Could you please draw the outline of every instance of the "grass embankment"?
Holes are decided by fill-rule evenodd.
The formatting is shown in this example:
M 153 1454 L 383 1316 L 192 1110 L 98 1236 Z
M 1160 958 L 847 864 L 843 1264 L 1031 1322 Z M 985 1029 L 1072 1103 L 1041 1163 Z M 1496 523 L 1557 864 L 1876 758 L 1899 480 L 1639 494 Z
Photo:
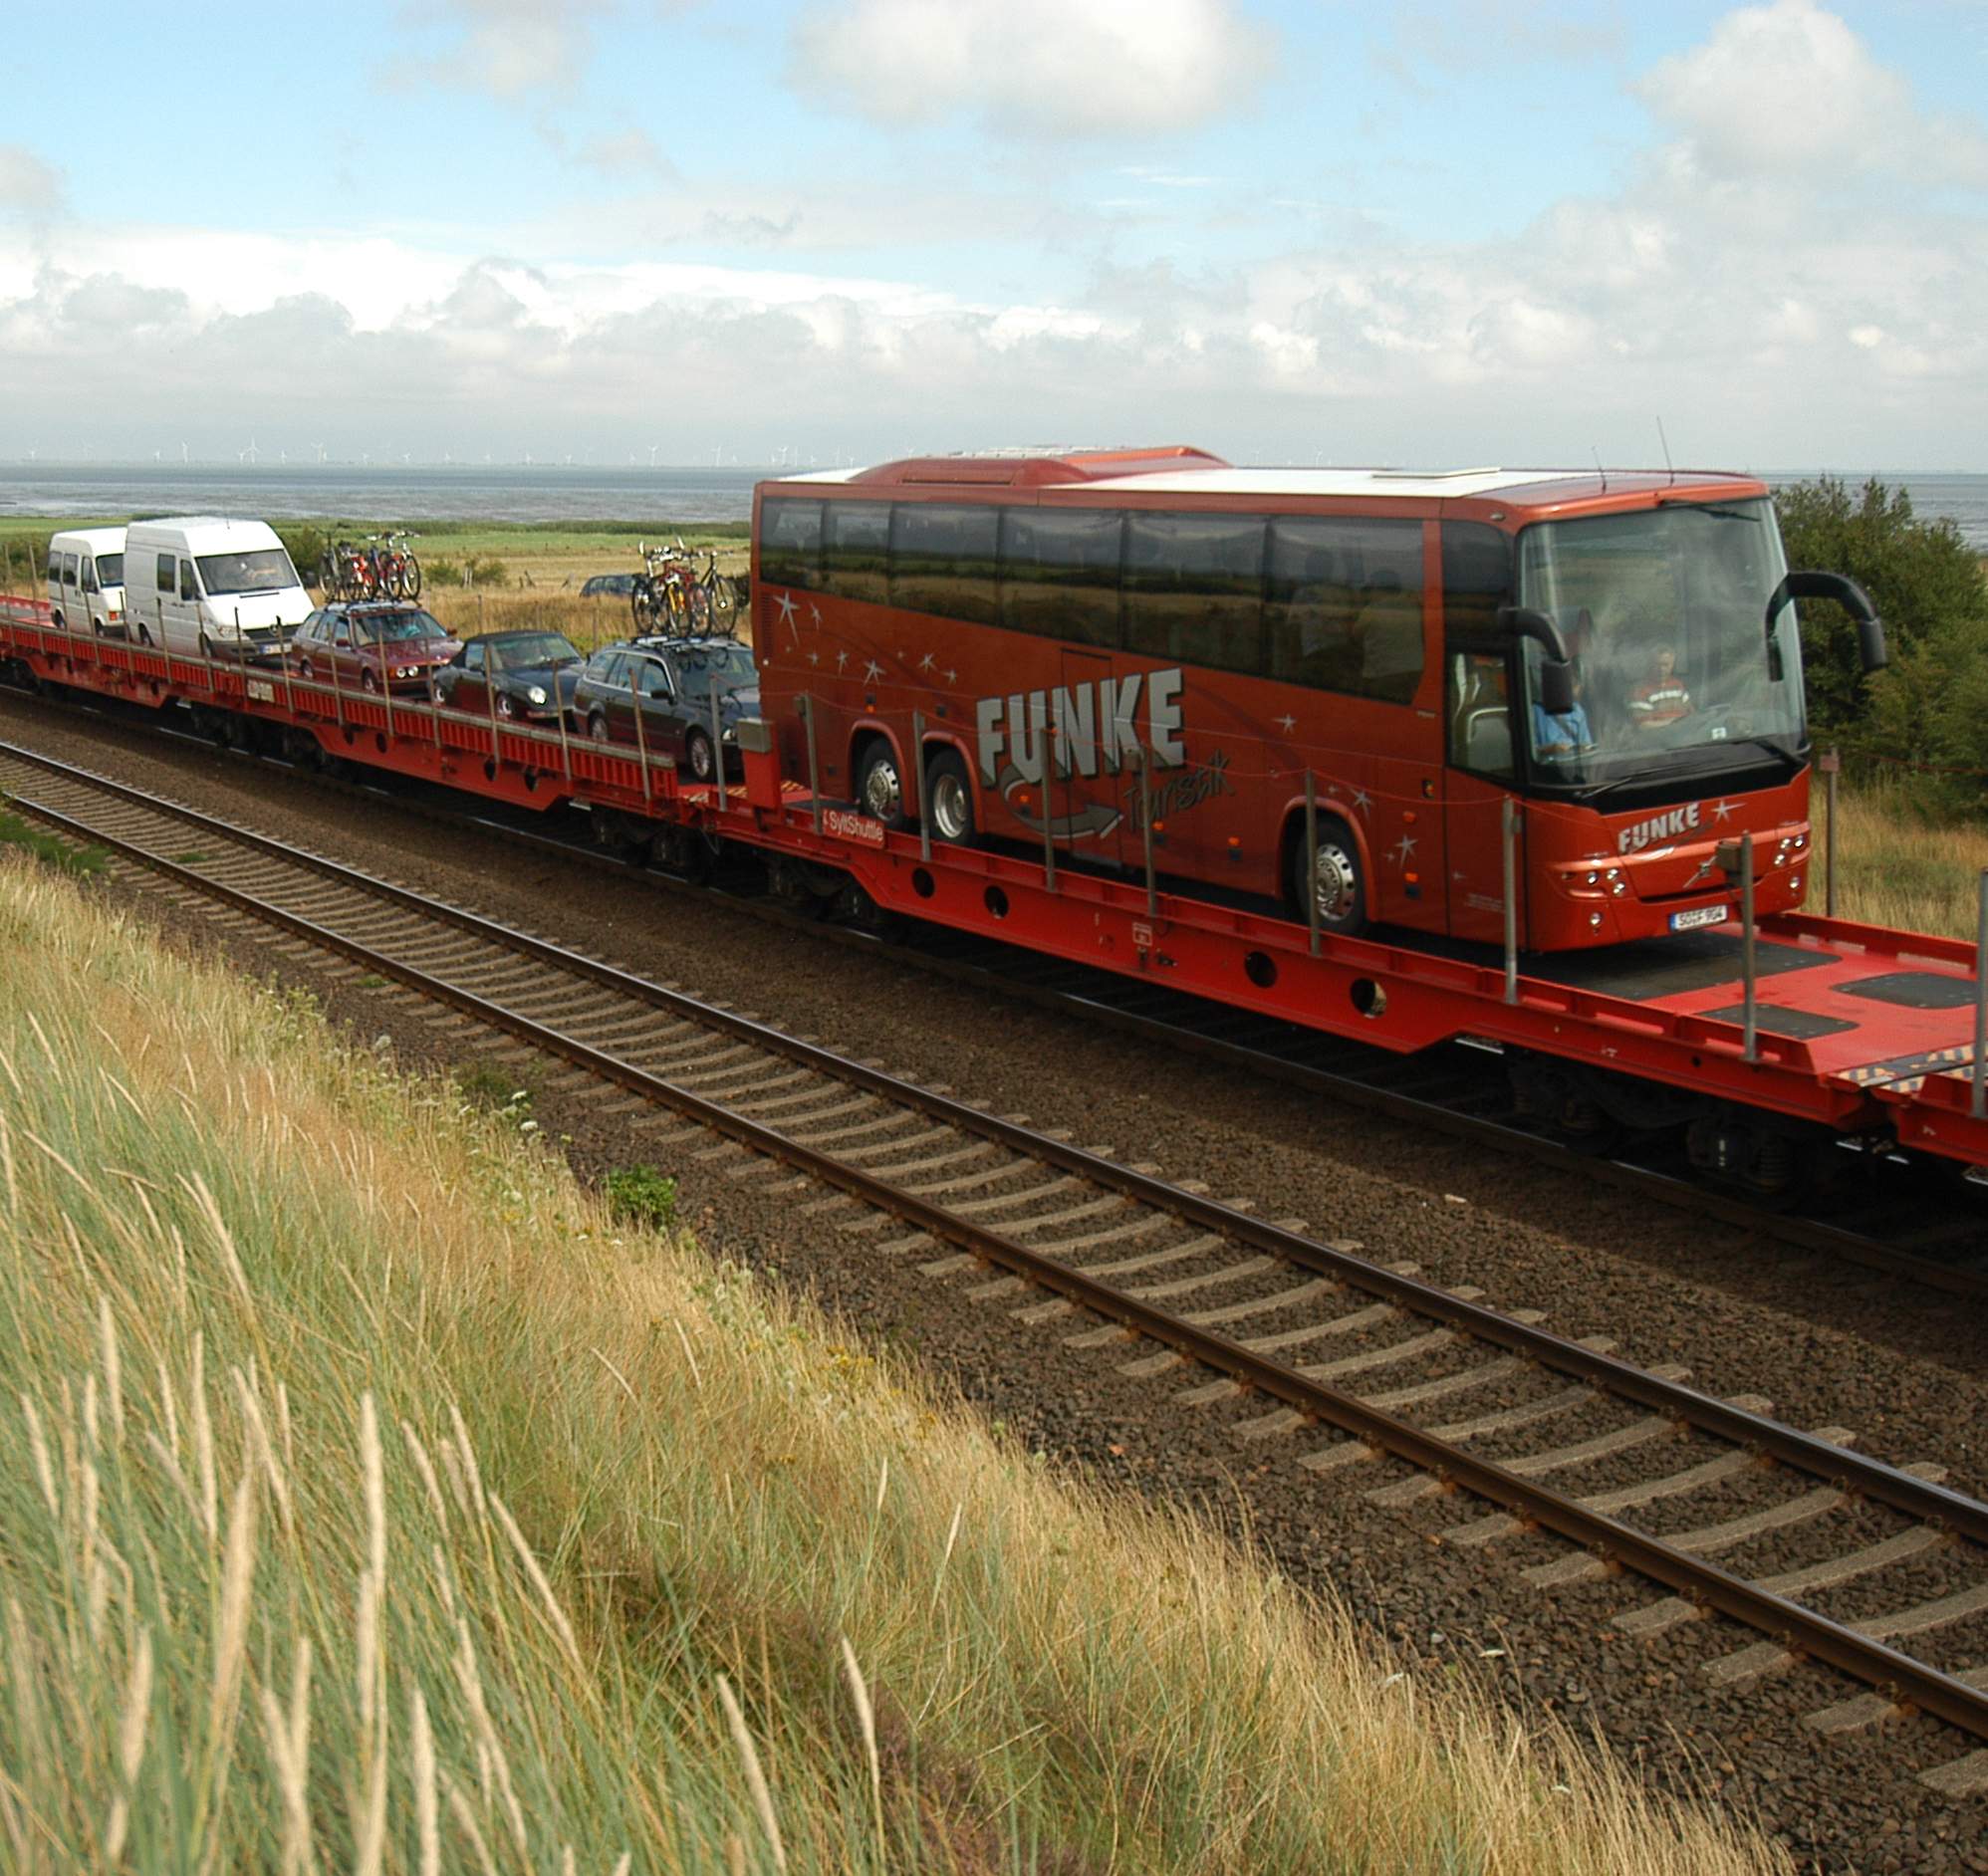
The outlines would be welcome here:
M 1840 916 L 1889 927 L 1973 939 L 1977 931 L 1980 874 L 1988 865 L 1988 825 L 1969 820 L 1928 820 L 1917 810 L 1909 784 L 1889 782 L 1842 789 L 1839 806 L 1837 910 Z M 1817 777 L 1812 798 L 1817 849 L 1822 849 L 1828 821 L 1823 779 Z M 1820 869 L 1809 897 L 1809 909 L 1821 913 L 1826 901 Z
M 46 868 L 0 859 L 0 1845 L 9 1868 L 482 1870 L 663 1870 L 1730 1871 L 1757 1865 L 1723 1825 L 1677 1821 L 1633 1786 L 1398 1673 L 1354 1643 L 1345 1625 L 1181 1521 L 1075 1489 L 688 1244 L 618 1231 L 543 1146 L 441 1086 L 403 1081 L 291 1003 L 179 961 Z

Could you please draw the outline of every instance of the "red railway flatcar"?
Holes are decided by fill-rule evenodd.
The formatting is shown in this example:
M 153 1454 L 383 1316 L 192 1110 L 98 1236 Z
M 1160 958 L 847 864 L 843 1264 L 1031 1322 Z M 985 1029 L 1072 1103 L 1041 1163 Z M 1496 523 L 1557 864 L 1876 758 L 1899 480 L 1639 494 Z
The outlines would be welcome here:
M 1738 891 L 1715 859 L 1721 840 L 1754 835 L 1762 914 L 1799 907 L 1809 874 L 1808 742 L 1794 593 L 1828 593 L 1861 613 L 1873 660 L 1882 646 L 1867 599 L 1836 576 L 1788 574 L 1767 487 L 1744 476 L 1544 471 L 1243 470 L 1190 448 L 927 459 L 761 484 L 755 507 L 756 649 L 785 774 L 805 774 L 808 712 L 820 787 L 900 827 L 921 817 L 941 841 L 1019 841 L 1079 868 L 1155 867 L 1186 890 L 1281 902 L 1340 936 L 1376 924 L 1470 941 L 1505 936 L 1505 804 L 1518 802 L 1517 941 L 1531 952 L 1572 951 L 1734 920 Z

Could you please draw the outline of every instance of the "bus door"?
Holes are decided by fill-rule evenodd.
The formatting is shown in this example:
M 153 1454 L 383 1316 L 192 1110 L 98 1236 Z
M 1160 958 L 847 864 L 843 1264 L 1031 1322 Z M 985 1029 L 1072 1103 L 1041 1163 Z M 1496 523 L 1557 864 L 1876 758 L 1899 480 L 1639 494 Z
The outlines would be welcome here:
M 1446 664 L 1445 687 L 1449 764 L 1444 777 L 1448 930 L 1451 936 L 1503 945 L 1504 922 L 1503 804 L 1513 790 L 1515 778 L 1511 668 L 1504 649 L 1473 651 L 1451 646 Z M 1518 888 L 1520 942 L 1526 941 L 1524 824 L 1517 835 L 1515 876 Z
M 1113 727 L 1106 717 L 1113 693 L 1106 683 L 1112 676 L 1111 658 L 1100 653 L 1063 647 L 1060 651 L 1059 687 L 1049 698 L 1054 764 L 1047 790 L 1049 811 L 1057 845 L 1076 859 L 1116 865 L 1128 838 L 1136 841 L 1136 830 L 1127 812 L 1125 790 L 1136 803 L 1137 772 L 1120 768 L 1111 752 Z

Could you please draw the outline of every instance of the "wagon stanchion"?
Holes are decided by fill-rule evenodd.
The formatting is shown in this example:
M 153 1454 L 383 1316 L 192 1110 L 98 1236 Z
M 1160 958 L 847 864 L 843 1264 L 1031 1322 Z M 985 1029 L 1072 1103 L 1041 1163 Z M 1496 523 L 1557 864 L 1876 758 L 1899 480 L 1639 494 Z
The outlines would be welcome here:
M 500 763 L 501 758 L 496 700 L 496 689 L 491 672 L 486 664 L 485 677 L 486 702 L 490 733 L 490 759 L 494 770 Z
M 343 692 L 336 634 L 330 649 L 328 661 L 331 668 L 335 708 L 335 719 L 342 736 L 345 730 L 345 720 L 343 706 Z M 347 630 L 350 636 L 350 625 Z
M 823 821 L 820 792 L 818 747 L 813 694 L 803 693 L 799 700 L 800 713 L 805 726 L 808 773 L 813 828 L 818 835 L 821 831 Z
M 553 672 L 553 692 L 564 779 L 569 789 L 573 786 L 574 779 L 566 700 L 561 687 L 559 670 L 556 665 Z
M 1753 836 L 1749 834 L 1720 843 L 1716 852 L 1717 862 L 1729 877 L 1737 873 L 1741 895 L 1744 1059 L 1750 1063 L 1758 1060 L 1757 962 L 1757 935 L 1755 927 L 1755 889 Z
M 923 796 L 923 764 L 924 720 L 922 712 L 914 709 L 912 716 L 912 741 L 911 760 L 907 766 L 906 780 L 915 772 L 917 779 L 917 793 L 915 811 L 918 817 L 920 855 L 922 861 L 929 863 L 932 857 L 930 818 Z
M 629 658 L 629 683 L 634 722 L 635 737 L 645 805 L 652 806 L 652 783 L 642 714 L 639 681 L 635 666 L 638 660 Z
M 1826 887 L 1825 900 L 1827 917 L 1835 918 L 1837 909 L 1838 872 L 1837 867 L 1838 801 L 1841 758 L 1839 750 L 1833 747 L 1819 758 L 1819 765 L 1825 778 L 1826 812 L 1825 854 Z
M 395 740 L 395 725 L 392 686 L 392 672 L 385 639 L 377 639 L 380 665 L 380 690 L 384 701 L 385 723 L 385 732 L 389 742 Z
M 1056 892 L 1056 853 L 1053 829 L 1054 793 L 1056 772 L 1055 757 L 1056 730 L 1053 726 L 1045 722 L 1041 741 L 1042 783 L 1040 803 L 1046 891 L 1052 894 Z
M 722 732 L 719 688 L 714 678 L 709 693 L 713 754 L 717 780 L 718 802 L 721 813 L 728 811 L 728 800 Z
M 1321 953 L 1321 938 L 1317 884 L 1318 862 L 1317 800 L 1316 780 L 1313 772 L 1308 768 L 1305 775 L 1305 834 L 1307 861 L 1304 879 L 1304 890 L 1310 954 L 1315 957 Z
M 1988 867 L 1980 874 L 1975 970 L 1976 992 L 1971 1080 L 1971 1113 L 1977 1119 L 1988 1118 Z
M 1156 917 L 1157 907 L 1152 795 L 1148 752 L 1142 744 L 1135 746 L 1139 777 L 1140 810 L 1143 843 L 1143 862 L 1147 917 Z
M 1508 1006 L 1518 1003 L 1517 836 L 1522 812 L 1513 798 L 1507 795 L 1502 801 L 1501 823 L 1503 886 L 1504 1000 Z

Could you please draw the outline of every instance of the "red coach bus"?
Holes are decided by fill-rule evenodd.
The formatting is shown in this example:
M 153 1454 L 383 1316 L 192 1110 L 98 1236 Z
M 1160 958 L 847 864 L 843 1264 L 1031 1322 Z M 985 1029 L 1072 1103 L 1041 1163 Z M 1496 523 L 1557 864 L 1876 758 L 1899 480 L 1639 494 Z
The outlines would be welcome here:
M 1055 842 L 1059 864 L 1132 869 L 1152 860 L 1176 887 L 1280 900 L 1302 919 L 1309 888 L 1324 930 L 1352 935 L 1373 922 L 1476 941 L 1504 936 L 1504 802 L 1518 799 L 1519 942 L 1537 952 L 1600 945 L 1725 922 L 1738 908 L 1718 843 L 1751 832 L 1762 915 L 1800 904 L 1809 868 L 1808 743 L 1794 595 L 1834 597 L 1857 615 L 1867 664 L 1882 663 L 1882 632 L 1862 591 L 1836 575 L 1788 573 L 1766 485 L 1730 474 L 1238 469 L 1195 449 L 923 459 L 760 484 L 754 508 L 755 649 L 786 775 L 808 775 L 810 716 L 819 789 L 900 828 L 922 817 L 943 842 Z M 1316 806 L 1316 861 L 1306 833 L 1307 777 Z

